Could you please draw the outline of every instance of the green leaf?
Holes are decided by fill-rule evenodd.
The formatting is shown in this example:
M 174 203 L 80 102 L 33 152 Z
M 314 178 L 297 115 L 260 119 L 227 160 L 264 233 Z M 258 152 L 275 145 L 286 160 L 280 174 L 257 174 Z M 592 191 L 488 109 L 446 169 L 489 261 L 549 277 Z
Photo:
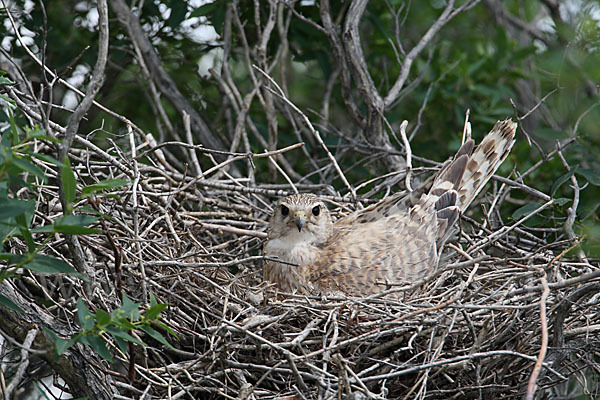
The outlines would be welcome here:
M 146 310 L 145 314 L 145 318 L 149 320 L 153 320 L 157 318 L 161 311 L 162 312 L 168 305 L 166 304 L 157 304 L 155 305 L 150 307 Z
M 17 157 L 13 157 L 11 162 L 21 169 L 34 175 L 41 179 L 46 183 L 47 179 L 43 171 L 38 167 L 27 160 L 23 158 Z
M 81 326 L 84 331 L 88 331 L 93 329 L 95 324 L 93 316 L 81 298 L 79 298 L 77 302 L 77 313 L 79 321 Z
M 222 32 L 224 25 L 225 16 L 227 8 L 226 4 L 229 0 L 216 2 L 213 3 L 218 3 L 212 11 L 210 20 L 212 23 L 213 27 L 218 34 L 222 36 Z
M 96 323 L 96 324 L 98 328 L 103 329 L 111 323 L 111 318 L 109 314 L 104 310 L 102 309 L 98 309 L 95 315 Z
M 75 342 L 73 339 L 69 339 L 69 340 L 58 337 L 57 336 L 54 340 L 53 339 L 57 354 L 60 356 L 64 354 L 69 348 L 75 344 Z
M 600 186 L 600 171 L 596 171 L 591 169 L 576 168 L 575 172 L 579 175 L 583 176 L 589 183 L 595 186 Z
M 130 181 L 122 179 L 107 179 L 94 184 L 90 185 L 83 188 L 82 193 L 82 198 L 88 196 L 93 193 L 104 190 L 112 189 L 123 186 L 128 185 Z
M 570 135 L 566 132 L 562 130 L 557 130 L 549 128 L 541 128 L 534 131 L 535 135 L 547 140 L 550 140 L 565 139 L 570 137 Z
M 10 256 L 8 259 L 7 265 L 14 266 L 15 266 L 21 263 L 22 261 L 27 259 L 27 256 L 22 254 L 10 254 Z M 3 253 L 3 258 L 4 258 L 6 253 Z
M 19 130 L 16 124 L 12 111 L 9 109 L 8 113 L 9 115 L 10 128 L 11 135 L 6 135 L 9 140 L 12 140 L 12 144 L 15 145 L 20 142 L 19 141 Z
M 59 161 L 53 157 L 52 157 L 48 155 L 31 152 L 28 151 L 24 153 L 43 161 L 54 165 L 60 168 L 61 168 L 65 165 Z
M 113 338 L 116 344 L 123 353 L 127 354 L 128 352 L 128 346 L 126 341 L 118 337 L 113 336 Z
M 558 198 L 554 199 L 554 204 L 561 206 L 567 203 L 572 201 L 572 199 L 564 198 Z
M 35 205 L 35 201 L 25 201 L 16 199 L 6 198 L 0 198 L 0 220 L 3 220 L 20 215 L 26 212 L 34 209 Z
M 91 335 L 84 334 L 80 334 L 78 340 L 80 343 L 85 344 L 91 346 L 89 339 L 89 336 Z
M 171 13 L 167 22 L 168 26 L 174 29 L 178 28 L 181 23 L 185 18 L 187 11 L 187 6 L 186 2 L 180 0 L 174 1 L 172 0 L 170 3 Z
M 18 230 L 16 226 L 11 224 L 8 224 L 4 221 L 0 221 L 0 245 L 5 243 L 5 241 L 14 236 L 17 231 Z
M 126 331 L 132 330 L 137 328 L 130 320 L 131 315 L 127 315 L 122 307 L 112 311 L 111 315 L 114 327 L 115 326 L 121 329 L 128 330 Z
M 112 363 L 112 358 L 110 353 L 103 339 L 99 336 L 86 335 L 87 343 L 90 347 L 104 359 Z
M 2 75 L 1 77 L 0 75 L 0 85 L 11 85 L 15 83 L 8 78 Z
M 70 265 L 59 259 L 49 256 L 39 254 L 34 256 L 33 260 L 27 263 L 24 267 L 35 272 L 51 274 L 56 273 L 65 273 L 71 275 L 81 275 L 73 269 Z
M 71 167 L 70 161 L 67 156 L 65 160 L 63 168 L 61 170 L 61 179 L 63 187 L 63 193 L 67 204 L 67 208 L 70 210 L 76 198 L 76 181 L 75 176 Z
M 118 310 L 120 311 L 132 321 L 138 321 L 140 316 L 139 307 L 140 304 L 132 302 L 125 294 L 123 294 L 122 305 Z
M 560 186 L 570 179 L 570 178 L 575 172 L 576 168 L 572 168 L 570 171 L 558 178 L 551 188 L 551 196 L 555 196 L 554 195 Z
M 1 294 L 0 295 L 0 305 L 4 306 L 12 310 L 20 313 L 23 314 L 25 313 L 23 309 L 21 308 L 10 299 L 5 296 Z
M 70 234 L 81 234 L 98 233 L 102 232 L 101 230 L 90 228 L 85 227 L 96 222 L 97 222 L 99 218 L 92 216 L 79 214 L 75 215 L 70 214 L 62 217 L 55 222 L 54 227 L 54 231 L 59 233 Z
M 51 233 L 55 232 L 53 223 L 48 225 L 45 225 L 34 228 L 31 229 L 31 232 L 34 233 Z
M 0 270 L 0 282 L 4 280 L 12 277 L 16 275 L 18 275 L 13 271 L 15 270 L 8 270 L 4 268 L 3 268 L 1 269 Z
M 482 57 L 472 63 L 470 63 L 466 71 L 467 75 L 472 75 L 482 67 L 484 63 L 488 62 L 488 57 Z
M 157 321 L 153 321 L 153 324 L 165 330 L 170 334 L 176 338 L 177 338 L 177 336 L 175 332 L 167 325 L 164 323 L 160 321 L 156 320 Z
M 553 185 L 551 191 L 551 196 L 553 196 L 558 188 L 569 179 L 574 173 L 583 177 L 591 184 L 595 186 L 600 186 L 600 173 L 591 169 L 587 169 L 576 167 L 572 167 L 570 171 L 560 177 Z
M 126 330 L 121 329 L 113 327 L 108 327 L 107 326 L 106 331 L 113 336 L 113 337 L 122 339 L 129 342 L 132 342 L 141 346 L 145 346 L 145 343 L 135 338 L 129 334 L 128 334 Z
M 523 206 L 518 209 L 512 214 L 512 218 L 516 220 L 520 219 L 524 216 L 528 215 L 541 207 L 542 205 L 538 203 L 530 203 L 524 206 Z
M 44 134 L 46 132 L 42 131 L 36 131 L 36 133 L 28 137 L 31 139 L 35 139 L 47 141 L 54 143 L 61 143 L 61 140 Z M 62 163 L 59 162 L 58 166 L 62 166 Z M 40 133 L 37 132 L 42 132 Z
M 216 2 L 211 3 L 205 4 L 193 10 L 191 14 L 190 13 L 190 18 L 193 17 L 197 17 L 204 16 L 209 13 L 213 11 L 217 5 Z
M 95 234 L 102 233 L 102 230 L 96 228 L 92 228 L 77 226 L 62 225 L 54 227 L 54 232 L 65 234 L 78 235 Z
M 0 95 L 0 99 L 1 99 L 11 104 L 12 105 L 16 105 L 16 102 L 8 97 L 4 95 Z
M 150 305 L 153 306 L 158 304 L 158 303 L 155 296 L 152 291 L 149 292 L 150 300 Z
M 142 330 L 154 339 L 158 341 L 160 343 L 170 348 L 173 348 L 169 342 L 164 338 L 162 334 L 150 327 L 146 326 L 142 326 L 140 329 Z
M 34 253 L 36 250 L 36 245 L 33 239 L 33 237 L 29 229 L 26 216 L 25 214 L 21 214 L 15 217 L 15 221 L 18 227 L 21 234 L 24 238 L 28 247 L 29 253 Z

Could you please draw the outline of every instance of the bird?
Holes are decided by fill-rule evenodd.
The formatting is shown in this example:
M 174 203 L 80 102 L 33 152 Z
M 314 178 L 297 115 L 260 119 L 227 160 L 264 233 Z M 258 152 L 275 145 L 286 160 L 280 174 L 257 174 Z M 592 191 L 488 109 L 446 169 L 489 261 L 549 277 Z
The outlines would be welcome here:
M 274 206 L 267 230 L 267 239 L 263 247 L 263 280 L 275 285 L 280 291 L 305 295 L 328 295 L 367 296 L 381 293 L 395 284 L 409 284 L 425 277 L 439 268 L 441 253 L 447 240 L 456 232 L 456 222 L 507 157 L 515 141 L 516 124 L 510 119 L 498 122 L 476 148 L 472 138 L 465 141 L 454 156 L 444 163 L 440 170 L 412 191 L 401 191 L 393 194 L 375 204 L 347 215 L 334 222 L 326 205 L 318 196 L 308 193 L 294 194 L 280 199 Z

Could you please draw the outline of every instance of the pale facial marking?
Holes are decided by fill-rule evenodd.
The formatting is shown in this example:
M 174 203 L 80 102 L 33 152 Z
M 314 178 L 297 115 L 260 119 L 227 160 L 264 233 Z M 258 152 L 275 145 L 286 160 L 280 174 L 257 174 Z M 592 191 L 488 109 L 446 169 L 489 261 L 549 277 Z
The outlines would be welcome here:
M 275 207 L 270 222 L 268 232 L 270 238 L 285 239 L 286 242 L 304 242 L 308 244 L 320 244 L 327 240 L 331 232 L 331 219 L 326 206 L 316 196 L 303 194 L 289 196 L 279 201 Z

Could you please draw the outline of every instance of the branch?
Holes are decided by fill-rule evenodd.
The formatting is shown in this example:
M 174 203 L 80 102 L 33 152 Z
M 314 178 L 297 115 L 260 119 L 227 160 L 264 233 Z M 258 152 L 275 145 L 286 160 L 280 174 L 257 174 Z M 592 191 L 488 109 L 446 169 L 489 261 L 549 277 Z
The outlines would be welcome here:
M 541 331 L 542 335 L 541 340 L 541 348 L 528 383 L 525 398 L 525 400 L 533 400 L 537 386 L 536 382 L 539 375 L 540 374 L 544 359 L 546 355 L 548 344 L 548 324 L 546 316 L 546 302 L 550 291 L 546 277 L 546 273 L 543 270 L 542 283 L 544 290 L 540 299 L 540 313 Z
M 191 118 L 191 127 L 201 143 L 208 147 L 218 149 L 225 149 L 225 146 L 220 138 L 213 134 L 204 120 L 196 110 L 181 93 L 173 80 L 164 69 L 157 53 L 142 28 L 138 17 L 134 15 L 127 5 L 123 0 L 111 0 L 111 5 L 119 21 L 125 28 L 130 38 L 139 48 L 145 62 L 151 74 L 152 78 L 160 90 L 171 102 L 176 109 L 181 113 L 185 112 L 189 114 Z
M 21 355 L 17 371 L 4 391 L 4 395 L 6 399 L 10 399 L 13 391 L 20 385 L 24 375 L 30 362 L 29 357 L 30 350 L 33 342 L 38 332 L 38 328 L 34 328 L 28 332 L 21 348 Z
M 360 109 L 354 100 L 352 94 L 352 84 L 350 71 L 346 62 L 346 58 L 343 45 L 338 35 L 338 25 L 331 18 L 331 11 L 329 5 L 329 0 L 322 0 L 320 3 L 320 15 L 329 40 L 336 63 L 341 70 L 341 84 L 342 96 L 345 104 L 352 116 L 360 126 L 364 126 L 366 121 Z
M 44 73 L 48 74 L 51 78 L 55 79 L 70 90 L 80 96 L 85 96 L 85 94 L 76 87 L 67 81 L 61 78 L 55 73 L 32 52 L 23 40 L 19 30 L 6 4 L 6 0 L 1 0 L 8 17 L 10 21 L 16 36 L 21 46 L 30 58 L 43 69 Z M 123 122 L 123 123 L 131 125 L 136 131 L 142 135 L 145 133 L 132 122 L 123 116 L 107 108 L 103 105 L 94 100 L 91 102 L 97 107 L 111 116 Z M 41 116 L 38 121 L 43 122 L 44 120 Z M 52 105 L 53 108 L 59 107 L 56 105 Z
M 400 74 L 392 87 L 384 99 L 384 103 L 386 108 L 391 106 L 397 98 L 407 79 L 413 63 L 417 57 L 421 52 L 429 43 L 440 30 L 443 27 L 455 16 L 461 12 L 476 5 L 480 0 L 466 1 L 463 5 L 456 9 L 453 8 L 454 4 L 454 0 L 449 0 L 444 10 L 440 16 L 407 55 L 404 60 Z
M 273 91 L 273 93 L 277 95 L 297 113 L 302 117 L 307 127 L 311 132 L 317 141 L 326 153 L 344 184 L 348 189 L 354 201 L 357 198 L 355 189 L 351 185 L 345 176 L 333 154 L 329 150 L 322 139 L 319 132 L 315 129 L 307 116 L 286 97 L 284 92 L 270 76 L 264 71 L 256 66 L 253 66 L 273 85 L 274 85 L 278 92 Z
M 72 143 L 73 139 L 77 132 L 81 121 L 91 106 L 103 83 L 105 70 L 108 54 L 109 35 L 108 20 L 108 9 L 106 0 L 98 0 L 99 23 L 99 44 L 98 57 L 89 83 L 84 98 L 77 106 L 72 114 L 66 127 L 65 138 L 59 152 L 59 161 L 63 162 L 67 156 Z
M 57 357 L 54 352 L 54 344 L 48 339 L 44 333 L 38 333 L 31 346 L 38 350 L 47 350 L 39 356 L 44 359 L 61 377 L 68 385 L 74 397 L 86 397 L 91 399 L 106 400 L 114 399 L 118 392 L 114 385 L 113 378 L 104 371 L 98 371 L 101 365 L 95 354 L 88 348 L 81 345 L 69 349 L 64 355 Z M 31 326 L 48 329 L 64 337 L 68 336 L 73 333 L 71 329 L 63 325 L 44 309 L 40 307 L 34 302 L 21 296 L 12 286 L 9 281 L 2 281 L 0 285 L 0 293 L 8 298 L 25 311 L 25 313 L 20 313 L 10 310 L 5 307 L 0 307 L 0 325 L 3 331 L 18 342 L 25 342 L 28 334 L 31 330 Z
M 384 102 L 377 90 L 368 70 L 363 52 L 360 37 L 359 28 L 359 24 L 369 0 L 354 0 L 351 4 L 347 14 L 343 34 L 344 44 L 349 62 L 353 68 L 354 77 L 359 86 L 358 88 L 366 97 L 365 102 L 378 110 L 382 112 L 384 108 Z
M 70 118 L 65 131 L 65 137 L 59 151 L 59 161 L 63 162 L 67 157 L 74 138 L 78 132 L 80 123 L 84 116 L 90 108 L 103 83 L 108 54 L 109 37 L 108 18 L 108 9 L 106 0 L 99 0 L 97 6 L 99 17 L 98 25 L 99 29 L 99 46 L 98 55 L 86 93 L 82 101 L 78 104 Z M 89 269 L 85 259 L 84 252 L 78 239 L 74 236 L 70 235 L 66 235 L 66 240 L 70 251 L 73 256 L 73 261 L 74 265 L 78 271 L 89 276 Z M 67 212 L 67 203 L 64 196 L 63 182 L 59 174 L 59 195 L 63 210 L 63 214 Z

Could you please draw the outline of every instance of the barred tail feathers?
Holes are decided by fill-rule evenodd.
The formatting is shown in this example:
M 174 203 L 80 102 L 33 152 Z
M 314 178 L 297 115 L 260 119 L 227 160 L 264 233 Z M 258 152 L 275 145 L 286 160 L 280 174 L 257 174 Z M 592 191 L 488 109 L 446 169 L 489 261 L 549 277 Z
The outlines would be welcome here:
M 451 161 L 445 165 L 435 178 L 430 190 L 427 194 L 423 195 L 411 211 L 413 218 L 420 218 L 419 214 L 428 212 L 424 210 L 434 207 L 437 219 L 438 231 L 437 239 L 443 241 L 461 212 L 467 208 L 507 157 L 515 141 L 514 138 L 517 124 L 508 119 L 503 121 L 498 121 L 489 133 L 475 149 L 473 139 L 467 140 L 461 147 Z
M 507 157 L 515 141 L 515 135 L 517 124 L 510 119 L 497 122 L 490 132 L 475 149 L 469 157 L 464 173 L 457 189 L 459 195 L 457 204 L 461 211 L 464 212 Z

